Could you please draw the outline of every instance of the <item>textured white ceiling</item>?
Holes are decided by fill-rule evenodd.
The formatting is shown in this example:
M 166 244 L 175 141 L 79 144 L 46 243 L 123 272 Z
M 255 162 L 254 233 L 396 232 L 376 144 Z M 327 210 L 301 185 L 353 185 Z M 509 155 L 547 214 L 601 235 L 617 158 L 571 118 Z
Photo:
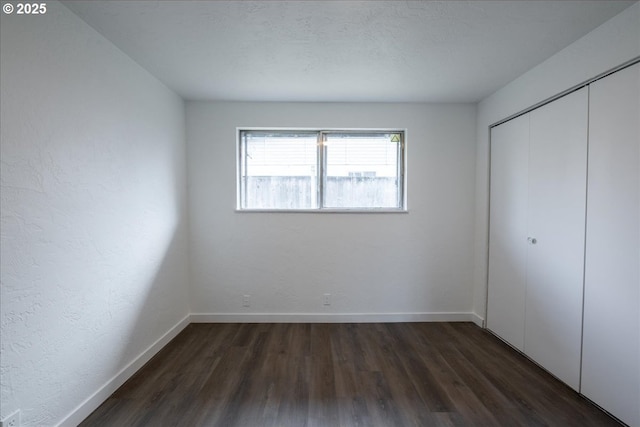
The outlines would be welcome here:
M 630 1 L 343 1 L 119 1 L 93 0 L 62 2 L 81 18 L 184 98 L 193 100 L 443 102 L 475 102 L 487 96 L 634 3 Z

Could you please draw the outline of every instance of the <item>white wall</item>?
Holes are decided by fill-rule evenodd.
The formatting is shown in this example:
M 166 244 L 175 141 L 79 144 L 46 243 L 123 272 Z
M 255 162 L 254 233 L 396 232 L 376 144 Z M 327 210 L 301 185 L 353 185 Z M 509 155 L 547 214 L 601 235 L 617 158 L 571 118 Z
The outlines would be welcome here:
M 156 341 L 181 322 L 188 313 L 185 210 L 186 206 L 184 127 L 184 106 L 181 100 L 62 5 L 49 0 L 46 16 L 1 15 L 1 209 L 2 231 L 1 264 L 1 417 L 21 408 L 24 426 L 51 426 L 59 422 L 95 393 L 99 393 L 66 422 L 69 426 L 82 419 L 82 413 L 105 397 L 121 378 L 115 376 Z
M 486 308 L 488 222 L 489 152 L 489 126 L 511 115 L 523 110 L 632 59 L 640 55 L 640 3 L 635 4 L 539 65 L 479 103 L 477 115 L 476 213 L 476 230 L 474 285 L 474 312 L 484 317 Z
M 189 172 L 191 313 L 213 314 L 218 316 L 195 316 L 194 320 L 361 320 L 434 319 L 428 315 L 436 312 L 463 313 L 459 318 L 470 319 L 472 292 L 475 156 L 475 105 L 373 104 L 219 103 L 189 102 L 187 106 L 187 139 Z M 234 211 L 236 200 L 236 127 L 407 128 L 409 214 L 281 213 L 239 213 Z M 332 293 L 331 307 L 322 306 L 322 293 Z M 242 294 L 251 294 L 251 308 L 242 308 Z M 321 317 L 338 314 L 347 316 Z

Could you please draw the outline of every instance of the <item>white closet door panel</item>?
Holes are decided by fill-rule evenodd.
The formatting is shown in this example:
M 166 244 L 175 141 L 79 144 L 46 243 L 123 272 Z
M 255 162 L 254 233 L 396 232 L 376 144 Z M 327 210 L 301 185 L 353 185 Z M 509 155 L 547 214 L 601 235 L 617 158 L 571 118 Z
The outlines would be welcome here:
M 524 350 L 524 321 L 526 270 L 526 247 L 527 213 L 529 124 L 529 116 L 525 115 L 493 128 L 491 132 L 491 164 L 489 276 L 488 295 L 487 327 L 520 351 Z
M 640 65 L 635 65 L 591 84 L 589 131 L 589 180 L 587 218 L 587 241 L 585 275 L 584 328 L 582 378 L 581 392 L 630 426 L 640 426 L 640 181 Z
M 575 389 L 579 390 L 581 348 L 586 188 L 588 90 L 584 88 L 533 111 L 530 120 L 529 185 L 529 236 L 537 242 L 527 244 L 528 254 L 525 330 L 525 353 L 560 379 Z

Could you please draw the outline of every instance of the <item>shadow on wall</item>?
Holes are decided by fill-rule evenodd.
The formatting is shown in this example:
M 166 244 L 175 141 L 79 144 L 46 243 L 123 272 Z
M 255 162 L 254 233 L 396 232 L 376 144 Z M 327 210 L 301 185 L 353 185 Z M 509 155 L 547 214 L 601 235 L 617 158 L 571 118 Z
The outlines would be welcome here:
M 3 406 L 8 410 L 12 408 L 21 409 L 23 421 L 37 425 L 52 425 L 71 412 L 107 384 L 114 385 L 117 375 L 188 314 L 186 284 L 186 248 L 184 226 L 174 223 L 152 224 L 148 222 L 140 227 L 150 230 L 144 238 L 137 238 L 127 244 L 127 248 L 114 260 L 113 256 L 108 260 L 112 270 L 107 277 L 95 277 L 94 283 L 86 283 L 86 274 L 63 278 L 68 282 L 62 283 L 54 270 L 49 280 L 51 302 L 46 300 L 39 278 L 12 280 L 3 277 L 2 330 L 2 382 Z M 95 271 L 108 259 L 78 260 L 76 254 L 48 254 L 60 262 L 76 259 L 76 270 Z M 47 253 L 32 256 L 41 260 L 44 265 L 56 263 L 46 259 Z M 114 238 L 121 243 L 121 235 Z
M 101 338 L 96 337 L 93 347 L 93 355 L 86 361 L 93 364 L 89 369 L 102 372 L 99 384 L 87 384 L 90 393 L 98 390 L 99 398 L 91 403 L 99 404 L 145 363 L 155 353 L 147 351 L 176 326 L 188 314 L 186 272 L 186 238 L 183 224 L 178 224 L 149 235 L 147 240 L 138 242 L 137 247 L 138 253 L 132 253 L 123 268 L 129 268 L 136 271 L 136 278 L 112 285 L 109 290 L 108 297 L 104 304 L 109 316 L 108 323 L 101 326 Z
M 128 289 L 124 288 L 112 290 L 114 300 L 109 303 L 120 301 L 114 306 L 121 307 L 127 303 L 126 309 L 121 309 L 118 314 L 124 327 L 119 330 L 117 337 L 120 348 L 120 358 L 113 357 L 114 364 L 112 372 L 118 372 L 125 368 L 172 328 L 188 314 L 187 300 L 186 265 L 186 243 L 184 233 L 178 234 L 175 228 L 170 235 L 163 236 L 148 246 L 149 250 L 154 252 L 153 259 L 158 261 L 149 266 L 143 274 L 149 275 L 141 281 L 141 285 L 137 291 L 135 300 L 125 303 L 128 299 Z

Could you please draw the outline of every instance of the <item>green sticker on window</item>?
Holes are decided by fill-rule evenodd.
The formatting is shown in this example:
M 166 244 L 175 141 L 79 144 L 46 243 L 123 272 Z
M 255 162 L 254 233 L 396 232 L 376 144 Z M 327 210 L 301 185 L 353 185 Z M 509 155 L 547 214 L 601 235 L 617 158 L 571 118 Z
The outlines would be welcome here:
M 393 142 L 400 142 L 400 135 L 398 134 L 392 134 L 391 137 L 390 141 Z

